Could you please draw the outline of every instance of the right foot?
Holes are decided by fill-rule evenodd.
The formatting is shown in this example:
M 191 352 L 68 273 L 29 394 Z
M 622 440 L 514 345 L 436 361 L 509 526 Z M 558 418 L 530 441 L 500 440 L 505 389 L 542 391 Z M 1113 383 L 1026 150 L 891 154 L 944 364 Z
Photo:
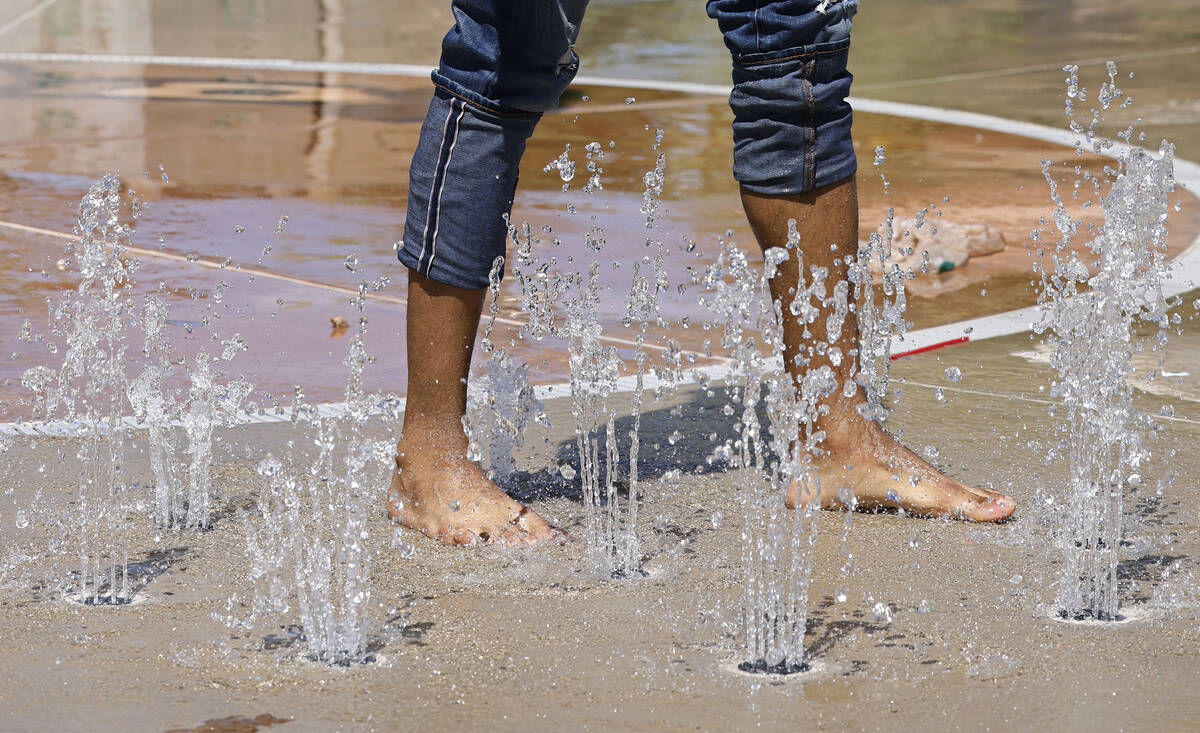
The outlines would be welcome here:
M 838 488 L 850 489 L 854 496 L 853 504 L 861 509 L 899 509 L 916 516 L 953 518 L 979 522 L 997 522 L 1007 520 L 1015 510 L 1015 501 L 1005 494 L 989 489 L 968 486 L 949 477 L 906 447 L 875 423 L 862 420 L 850 409 L 834 410 L 842 416 L 837 430 L 832 429 L 822 448 L 827 452 L 813 466 L 820 479 L 822 507 L 830 509 L 846 509 Z M 809 503 L 816 497 L 803 495 L 801 489 L 794 484 L 787 490 L 786 503 L 789 508 Z
M 446 544 L 473 545 L 481 543 L 511 545 L 551 542 L 561 543 L 566 540 L 566 533 L 554 527 L 533 511 L 510 497 L 486 476 L 478 465 L 466 458 L 467 443 L 460 426 L 455 425 L 441 430 L 431 430 L 420 436 L 406 433 L 398 448 L 396 467 L 387 496 L 388 512 L 393 521 Z

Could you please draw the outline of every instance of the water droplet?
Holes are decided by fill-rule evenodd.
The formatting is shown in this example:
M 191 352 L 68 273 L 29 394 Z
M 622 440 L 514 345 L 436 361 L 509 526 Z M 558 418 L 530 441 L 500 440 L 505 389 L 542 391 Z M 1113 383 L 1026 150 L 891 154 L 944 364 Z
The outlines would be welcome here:
M 408 560 L 414 557 L 416 548 L 415 545 L 408 543 L 404 541 L 404 531 L 398 527 L 394 529 L 392 536 L 392 545 L 401 559 Z
M 944 375 L 946 380 L 952 383 L 957 383 L 961 381 L 962 377 L 962 371 L 956 366 L 952 366 L 945 369 Z
M 565 480 L 570 481 L 574 479 L 577 474 L 575 469 L 569 464 L 564 463 L 559 466 L 559 473 Z
M 843 587 L 839 587 L 836 591 L 834 597 L 835 602 L 840 603 L 845 603 L 848 597 L 847 589 Z
M 258 463 L 256 470 L 260 476 L 267 478 L 275 477 L 281 472 L 283 467 L 280 461 L 274 458 L 269 456 Z
M 574 178 L 576 166 L 575 162 L 569 158 L 570 144 L 568 143 L 563 153 L 557 158 L 546 165 L 543 170 L 547 173 L 553 171 L 557 171 L 564 184 L 568 183 Z
M 857 502 L 855 494 L 849 487 L 838 487 L 837 494 L 838 501 L 847 509 L 852 509 L 856 506 Z
M 344 263 L 347 270 L 351 272 L 355 272 L 358 264 L 358 259 L 356 254 L 351 254 L 345 258 Z
M 1022 575 L 1018 573 L 1009 578 L 1008 582 L 1013 585 L 1019 585 L 1023 580 Z
M 875 604 L 872 610 L 872 615 L 877 622 L 885 624 L 889 624 L 893 619 L 893 613 L 891 607 L 884 603 L 880 602 Z
M 248 350 L 249 347 L 240 334 L 235 334 L 223 342 L 223 349 L 221 357 L 223 361 L 231 361 L 238 353 Z
M 22 529 L 27 528 L 29 524 L 29 519 L 25 512 L 20 510 L 16 512 L 15 519 L 15 524 L 17 528 Z

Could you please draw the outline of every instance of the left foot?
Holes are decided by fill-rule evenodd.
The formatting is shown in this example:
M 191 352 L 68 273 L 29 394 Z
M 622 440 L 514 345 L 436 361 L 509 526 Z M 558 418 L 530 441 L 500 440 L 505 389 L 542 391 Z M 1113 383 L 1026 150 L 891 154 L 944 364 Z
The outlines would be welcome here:
M 446 544 L 461 545 L 489 544 L 516 545 L 565 542 L 566 534 L 553 526 L 535 512 L 510 497 L 485 475 L 480 467 L 466 458 L 467 442 L 457 417 L 453 414 L 440 420 L 428 417 L 408 425 L 397 450 L 396 467 L 387 496 L 387 509 L 392 520 Z

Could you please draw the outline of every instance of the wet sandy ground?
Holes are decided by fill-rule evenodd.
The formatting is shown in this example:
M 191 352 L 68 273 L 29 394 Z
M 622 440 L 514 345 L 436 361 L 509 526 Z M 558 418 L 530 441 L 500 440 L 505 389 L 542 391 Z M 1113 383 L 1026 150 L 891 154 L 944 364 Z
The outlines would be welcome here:
M 898 361 L 893 427 L 914 447 L 940 446 L 938 462 L 957 477 L 1010 490 L 1021 504 L 1016 519 L 999 527 L 874 515 L 821 515 L 806 648 L 824 671 L 805 683 L 733 675 L 722 666 L 738 659 L 740 512 L 735 496 L 736 472 L 694 472 L 710 449 L 707 432 L 730 433 L 718 399 L 686 391 L 655 405 L 642 424 L 647 437 L 678 428 L 690 438 L 643 453 L 645 579 L 598 581 L 585 561 L 578 488 L 550 473 L 575 450 L 568 403 L 547 404 L 553 428 L 530 439 L 522 476 L 507 487 L 577 536 L 566 547 L 520 551 L 446 549 L 407 531 L 397 536 L 380 510 L 371 517 L 374 664 L 335 669 L 307 661 L 289 614 L 246 633 L 232 631 L 214 616 L 242 612 L 249 588 L 242 530 L 235 516 L 262 487 L 254 466 L 263 453 L 285 451 L 291 426 L 241 427 L 220 435 L 213 481 L 225 491 L 218 524 L 210 532 L 152 535 L 145 520 L 131 524 L 140 603 L 124 608 L 80 607 L 56 587 L 69 572 L 44 550 L 70 476 L 70 441 L 17 441 L 7 452 L 2 482 L 16 493 L 0 498 L 0 614 L 0 699 L 7 729 L 152 730 L 195 726 L 209 718 L 266 713 L 293 719 L 284 730 L 394 730 L 467 725 L 541 729 L 723 729 L 752 726 L 841 730 L 929 729 L 1187 730 L 1200 713 L 1193 691 L 1200 682 L 1200 586 L 1195 444 L 1200 437 L 1200 403 L 1178 399 L 1175 419 L 1160 421 L 1151 480 L 1132 504 L 1120 571 L 1125 624 L 1081 627 L 1050 618 L 1058 560 L 1039 491 L 1062 480 L 1063 465 L 1039 460 L 1052 436 L 1041 392 L 996 388 L 995 374 L 1006 384 L 1047 384 L 1045 367 L 1011 354 L 1028 347 L 1026 336 L 963 346 L 960 350 Z M 12 513 L 43 490 L 36 522 L 16 530 Z M 966 374 L 959 384 L 925 381 L 952 362 Z M 1164 398 L 1139 392 L 1139 407 L 1155 413 Z M 676 483 L 657 480 L 675 467 L 685 473 Z M 139 460 L 130 464 L 134 479 L 149 480 Z M 939 406 L 930 387 L 943 386 L 948 404 Z
M 1024 335 L 897 361 L 897 412 L 888 423 L 916 448 L 939 447 L 937 462 L 966 480 L 1008 488 L 1021 502 L 1017 519 L 999 528 L 858 514 L 845 537 L 842 515 L 822 515 L 807 648 L 829 671 L 805 684 L 746 678 L 721 669 L 738 655 L 740 517 L 730 472 L 690 473 L 711 449 L 705 435 L 723 427 L 711 402 L 694 392 L 678 395 L 682 418 L 655 404 L 643 441 L 657 441 L 642 528 L 648 578 L 598 582 L 585 565 L 578 492 L 547 470 L 574 452 L 568 405 L 547 404 L 554 426 L 525 465 L 534 474 L 508 487 L 578 536 L 566 547 L 536 552 L 452 551 L 404 532 L 400 548 L 381 510 L 372 520 L 375 664 L 346 669 L 310 664 L 286 617 L 245 636 L 212 618 L 248 592 L 243 534 L 233 515 L 262 488 L 254 467 L 265 451 L 285 451 L 291 428 L 248 426 L 221 432 L 213 481 L 224 489 L 224 516 L 209 533 L 152 535 L 148 519 L 130 523 L 143 603 L 120 609 L 78 607 L 56 589 L 71 571 L 55 528 L 71 493 L 71 442 L 17 439 L 0 460 L 0 729 L 161 730 L 198 727 L 207 719 L 268 713 L 293 719 L 279 730 L 394 730 L 465 724 L 510 728 L 767 729 L 1192 729 L 1200 712 L 1197 444 L 1200 331 L 1189 319 L 1167 353 L 1167 370 L 1187 375 L 1139 384 L 1142 409 L 1177 406 L 1154 445 L 1156 478 L 1133 506 L 1121 570 L 1123 597 L 1141 619 L 1120 626 L 1080 627 L 1049 619 L 1058 559 L 1038 492 L 1061 481 L 1063 467 L 1040 460 L 1052 436 L 1046 413 L 1044 354 Z M 363 277 L 391 277 L 387 295 L 403 300 L 404 286 L 389 245 L 400 236 L 409 158 L 429 91 L 424 80 L 330 74 L 224 73 L 177 67 L 0 64 L 0 220 L 68 234 L 73 204 L 99 174 L 116 168 L 147 201 L 135 245 L 242 265 L 243 273 L 216 272 L 161 258 L 143 257 L 141 288 L 164 284 L 175 305 L 176 348 L 186 353 L 206 345 L 210 332 L 244 331 L 251 349 L 233 364 L 267 393 L 287 395 L 302 374 L 311 400 L 339 398 L 345 340 L 330 335 L 329 316 L 352 316 L 345 291 Z M 856 95 L 969 110 L 1062 126 L 1062 63 L 1085 60 L 1085 85 L 1098 87 L 1102 58 L 1121 59 L 1122 84 L 1138 103 L 1110 117 L 1109 133 L 1141 119 L 1150 144 L 1171 136 L 1183 157 L 1200 158 L 1193 74 L 1197 20 L 1188 0 L 1043 2 L 900 0 L 866 7 L 857 20 L 853 65 Z M 728 112 L 722 99 L 579 87 L 542 124 L 526 158 L 515 217 L 553 228 L 567 257 L 586 253 L 581 236 L 595 214 L 615 252 L 641 247 L 640 177 L 652 164 L 652 129 L 663 128 L 669 168 L 659 235 L 675 249 L 693 238 L 701 256 L 675 253 L 672 278 L 714 256 L 717 235 L 750 244 L 729 174 Z M 299 5 L 285 0 L 213 4 L 58 1 L 21 27 L 3 25 L 32 4 L 4 3 L 0 31 L 2 50 L 266 57 L 433 64 L 448 15 L 443 2 Z M 1028 304 L 1033 297 L 1022 243 L 1050 210 L 1038 158 L 1076 163 L 1069 151 L 987 132 L 865 115 L 856 118 L 864 231 L 877 225 L 890 205 L 902 216 L 934 203 L 950 221 L 984 221 L 1004 229 L 1011 250 L 944 276 L 946 295 L 910 298 L 908 317 L 919 327 Z M 698 3 L 595 1 L 580 44 L 586 73 L 724 83 L 729 63 Z M 64 242 L 51 234 L 1 229 L 0 421 L 23 415 L 20 372 L 45 360 L 44 345 L 14 338 L 23 319 L 44 333 L 46 300 L 72 281 L 56 267 Z M 371 303 L 369 387 L 397 391 L 403 386 L 402 302 Z M 602 195 L 564 194 L 544 163 L 591 140 L 616 141 Z M 565 375 L 561 348 L 515 343 L 546 383 Z M 1174 251 L 1200 231 L 1195 205 L 1189 197 L 1171 223 Z M 623 313 L 629 272 L 615 271 L 603 318 L 611 328 Z M 870 162 L 875 145 L 887 147 L 888 195 Z M 232 284 L 219 307 L 202 296 L 220 278 Z M 697 428 L 673 447 L 664 438 L 682 419 Z M 131 479 L 150 485 L 144 455 L 134 455 Z M 697 330 L 674 328 L 667 335 L 695 347 Z M 664 304 L 677 317 L 695 311 L 688 298 Z M 674 467 L 686 475 L 665 488 L 653 480 Z M 940 376 L 952 364 L 967 376 L 955 386 Z M 35 506 L 43 510 L 19 528 L 15 512 Z M 511 281 L 501 311 L 516 316 Z M 350 253 L 359 257 L 358 273 L 341 265 Z M 933 399 L 932 386 L 946 389 L 947 406 Z M 892 621 L 876 617 L 876 603 L 888 605 Z

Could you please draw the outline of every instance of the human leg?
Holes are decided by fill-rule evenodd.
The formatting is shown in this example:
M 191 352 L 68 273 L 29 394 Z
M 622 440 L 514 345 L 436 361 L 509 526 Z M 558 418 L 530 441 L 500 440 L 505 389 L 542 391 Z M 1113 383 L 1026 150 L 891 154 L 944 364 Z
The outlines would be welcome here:
M 408 390 L 402 437 L 397 449 L 397 469 L 388 493 L 388 511 L 394 520 L 443 542 L 454 544 L 473 544 L 479 541 L 512 544 L 561 539 L 565 536 L 536 514 L 503 493 L 475 463 L 466 459 L 467 441 L 462 424 L 466 403 L 466 383 L 485 291 L 462 289 L 438 283 L 410 270 L 407 339 L 409 359 Z
M 572 47 L 585 4 L 582 0 L 532 0 L 512 4 L 486 0 L 458 0 L 452 5 L 456 23 L 444 41 L 442 63 L 432 76 L 436 89 L 410 170 L 410 191 L 404 238 L 397 256 L 410 269 L 407 333 L 409 383 L 402 438 L 397 449 L 396 469 L 388 494 L 388 511 L 394 520 L 446 543 L 471 544 L 481 542 L 521 543 L 561 539 L 566 535 L 502 492 L 466 455 L 467 441 L 461 426 L 466 404 L 466 383 L 489 272 L 496 258 L 504 255 L 506 234 L 505 216 L 509 213 L 524 145 L 542 112 L 552 107 L 576 71 L 577 62 Z
M 860 507 L 898 507 L 915 514 L 995 521 L 1009 517 L 1015 506 L 1011 498 L 993 491 L 968 487 L 949 478 L 898 442 L 875 421 L 865 419 L 857 409 L 866 402 L 861 388 L 847 397 L 839 387 L 852 381 L 858 334 L 856 313 L 850 312 L 836 334 L 825 332 L 832 305 L 823 307 L 811 323 L 801 322 L 787 307 L 801 281 L 800 267 L 825 269 L 830 289 L 848 278 L 847 256 L 855 257 L 858 245 L 858 207 L 854 180 L 855 158 L 849 135 L 851 114 L 847 101 L 851 78 L 845 67 L 854 0 L 821 3 L 816 0 L 782 0 L 772 3 L 712 0 L 708 11 L 718 20 L 734 59 L 734 88 L 730 100 L 735 116 L 734 174 L 741 184 L 743 206 L 760 247 L 766 249 L 787 245 L 789 221 L 794 221 L 799 240 L 797 250 L 770 282 L 773 297 L 782 304 L 786 366 L 798 382 L 810 367 L 831 366 L 838 379 L 839 388 L 828 399 L 829 412 L 815 426 L 826 435 L 814 464 L 820 478 L 822 504 L 837 505 L 839 487 L 852 490 Z M 836 362 L 818 353 L 818 343 L 845 356 Z M 793 485 L 787 498 L 790 506 L 805 500 Z
M 861 388 L 847 398 L 839 387 L 828 399 L 829 412 L 815 427 L 825 432 L 821 455 L 813 462 L 820 478 L 822 504 L 830 508 L 839 504 L 838 488 L 849 488 L 862 508 L 890 507 L 925 516 L 952 516 L 979 521 L 998 521 L 1010 515 L 1015 507 L 1011 499 L 998 492 L 966 486 L 946 476 L 896 440 L 875 421 L 863 418 L 858 409 L 866 400 Z M 780 265 L 776 277 L 770 281 L 773 299 L 789 304 L 801 279 L 800 268 L 826 268 L 830 284 L 847 279 L 845 253 L 857 250 L 858 212 L 854 178 L 810 192 L 788 196 L 766 196 L 743 190 L 741 199 L 755 235 L 764 250 L 788 242 L 788 222 L 793 220 L 800 237 L 799 251 Z M 833 334 L 825 329 L 832 308 L 823 308 L 811 323 L 804 323 L 784 306 L 783 335 L 785 346 L 784 358 L 792 375 L 799 381 L 810 366 L 829 365 L 835 372 L 839 386 L 853 380 L 853 356 L 859 344 L 855 313 L 849 313 L 844 324 Z M 845 356 L 836 363 L 808 349 L 821 342 Z M 789 507 L 803 500 L 792 486 L 788 496 Z

